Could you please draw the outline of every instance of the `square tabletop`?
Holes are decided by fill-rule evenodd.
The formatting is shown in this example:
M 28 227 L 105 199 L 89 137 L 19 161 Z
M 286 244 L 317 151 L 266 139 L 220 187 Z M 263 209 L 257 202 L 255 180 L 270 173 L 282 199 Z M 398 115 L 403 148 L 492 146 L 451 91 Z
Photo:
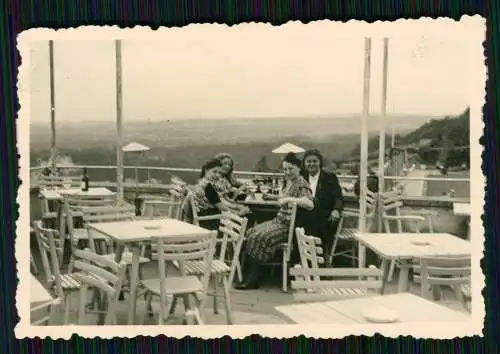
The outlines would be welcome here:
M 42 189 L 40 192 L 41 197 L 47 200 L 62 200 L 64 195 L 73 195 L 84 196 L 97 197 L 114 196 L 116 193 L 106 188 L 102 187 L 89 188 L 89 191 L 83 191 L 79 188 L 74 188 L 46 189 Z
M 440 304 L 409 293 L 399 293 L 397 294 L 354 298 L 334 301 L 290 305 L 286 306 L 279 306 L 275 309 L 283 314 L 297 324 L 308 324 L 316 323 L 326 324 L 349 323 L 353 324 L 358 323 L 370 323 L 365 318 L 363 313 L 372 308 L 381 307 L 389 309 L 397 313 L 399 323 L 420 322 L 433 322 L 466 321 L 470 319 L 470 315 L 449 308 Z
M 464 216 L 470 216 L 471 214 L 471 205 L 468 203 L 453 203 L 453 211 L 455 215 Z
M 412 259 L 426 257 L 464 256 L 465 257 L 470 256 L 471 252 L 471 246 L 470 242 L 453 235 L 445 233 L 357 233 L 354 237 L 366 247 L 369 248 L 384 258 L 389 260 L 398 259 Z M 425 242 L 429 244 L 421 244 Z
M 51 301 L 53 298 L 47 289 L 39 282 L 37 278 L 32 275 L 30 275 L 30 302 L 32 305 Z
M 111 222 L 88 224 L 88 227 L 111 238 L 118 243 L 126 243 L 148 241 L 155 237 L 177 237 L 193 235 L 208 234 L 211 232 L 210 230 L 175 219 L 165 218 L 160 219 L 144 220 L 138 220 Z

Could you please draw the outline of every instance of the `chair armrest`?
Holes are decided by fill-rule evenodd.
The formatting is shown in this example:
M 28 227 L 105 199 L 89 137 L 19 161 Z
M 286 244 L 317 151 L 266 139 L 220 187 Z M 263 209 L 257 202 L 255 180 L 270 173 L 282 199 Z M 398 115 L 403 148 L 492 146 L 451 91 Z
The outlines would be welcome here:
M 198 216 L 198 220 L 204 221 L 211 220 L 217 220 L 221 218 L 221 214 L 217 214 L 217 215 Z
M 382 219 L 389 220 L 396 220 L 417 221 L 424 221 L 427 219 L 422 216 L 416 215 L 404 215 L 396 216 L 390 215 L 386 215 L 382 217 L 384 218 Z
M 426 217 L 432 216 L 436 216 L 439 214 L 435 211 L 429 210 L 415 210 L 407 211 L 403 210 L 401 211 L 402 215 L 416 215 Z
M 359 217 L 359 211 L 351 210 L 345 210 L 345 208 L 342 212 L 342 216 L 345 217 Z

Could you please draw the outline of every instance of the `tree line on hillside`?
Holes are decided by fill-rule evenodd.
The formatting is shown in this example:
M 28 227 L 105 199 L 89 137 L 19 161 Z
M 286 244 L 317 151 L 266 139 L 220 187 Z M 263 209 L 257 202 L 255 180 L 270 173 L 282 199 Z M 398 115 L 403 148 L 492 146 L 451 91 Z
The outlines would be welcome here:
M 432 164 L 441 163 L 448 166 L 460 166 L 464 165 L 469 166 L 469 155 L 470 110 L 468 107 L 464 112 L 457 116 L 440 119 L 434 119 L 426 123 L 417 129 L 405 135 L 395 135 L 395 146 L 407 150 L 409 153 L 414 154 L 425 164 Z M 378 155 L 379 145 L 379 136 L 376 135 L 369 138 L 368 145 L 368 151 L 374 155 Z M 359 158 L 360 152 L 359 143 L 352 151 L 350 155 L 353 160 Z M 391 136 L 386 134 L 386 151 L 390 150 L 391 146 Z

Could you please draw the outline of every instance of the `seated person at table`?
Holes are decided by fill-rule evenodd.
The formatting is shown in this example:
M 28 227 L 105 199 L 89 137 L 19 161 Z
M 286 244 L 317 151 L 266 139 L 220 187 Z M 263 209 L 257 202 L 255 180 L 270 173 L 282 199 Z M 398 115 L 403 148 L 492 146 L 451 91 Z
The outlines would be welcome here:
M 295 154 L 291 153 L 284 158 L 282 165 L 283 171 L 285 178 L 285 186 L 283 190 L 283 194 L 278 198 L 280 208 L 276 216 L 272 219 L 257 225 L 247 231 L 247 241 L 245 249 L 246 255 L 245 262 L 244 277 L 243 281 L 235 286 L 236 289 L 257 289 L 259 286 L 259 272 L 261 264 L 269 261 L 274 255 L 280 244 L 287 242 L 291 218 L 290 211 L 291 203 L 296 203 L 298 207 L 308 210 L 312 210 L 314 206 L 311 190 L 308 184 L 300 174 L 301 165 L 301 161 Z
M 334 238 L 343 208 L 343 199 L 342 190 L 337 177 L 334 173 L 328 172 L 323 170 L 323 157 L 318 149 L 311 149 L 304 152 L 303 163 L 303 176 L 310 185 L 314 199 L 314 209 L 311 215 L 310 223 L 306 228 L 307 233 L 318 237 L 322 239 L 323 254 L 328 255 L 333 244 Z M 325 261 L 324 266 L 330 266 Z
M 215 186 L 214 186 L 218 193 L 228 199 L 232 200 L 237 198 L 244 193 L 245 186 L 235 178 L 233 174 L 234 166 L 234 161 L 231 155 L 227 153 L 219 153 L 214 157 L 220 161 L 222 165 L 221 170 L 221 177 L 218 181 Z
M 221 177 L 220 175 L 221 163 L 219 159 L 210 159 L 203 167 L 203 176 L 193 188 L 194 203 L 198 210 L 198 216 L 218 215 L 223 211 L 230 211 L 238 215 L 244 215 L 248 213 L 248 209 L 245 207 L 228 201 L 219 195 L 215 189 L 214 186 Z M 218 220 L 205 220 L 200 222 L 200 226 L 213 230 L 217 229 L 219 224 Z

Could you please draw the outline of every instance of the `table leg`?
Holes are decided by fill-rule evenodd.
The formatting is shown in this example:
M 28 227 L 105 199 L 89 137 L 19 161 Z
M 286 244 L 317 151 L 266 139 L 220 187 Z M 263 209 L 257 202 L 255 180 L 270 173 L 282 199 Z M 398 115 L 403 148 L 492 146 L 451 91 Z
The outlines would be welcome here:
M 121 261 L 123 252 L 124 250 L 124 245 L 120 244 L 116 244 L 115 255 L 115 262 L 119 263 Z M 119 297 L 119 301 L 123 301 L 124 299 L 124 295 L 123 291 L 121 291 Z
M 400 267 L 399 272 L 398 293 L 406 292 L 408 290 L 409 282 L 409 264 L 404 264 Z
M 138 281 L 139 263 L 139 257 L 140 249 L 135 245 L 131 247 L 132 255 L 131 276 L 130 285 L 130 298 L 128 318 L 128 322 L 131 326 L 135 321 L 136 310 L 137 292 Z
M 381 294 L 384 294 L 385 290 L 388 280 L 389 271 L 390 265 L 390 261 L 384 258 L 383 260 L 382 258 L 381 268 L 383 272 L 382 285 Z

